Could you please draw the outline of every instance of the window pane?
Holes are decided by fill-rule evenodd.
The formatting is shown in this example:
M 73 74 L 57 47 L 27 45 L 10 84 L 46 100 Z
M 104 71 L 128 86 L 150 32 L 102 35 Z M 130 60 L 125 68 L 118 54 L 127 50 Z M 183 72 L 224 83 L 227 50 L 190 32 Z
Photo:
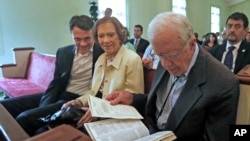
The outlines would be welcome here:
M 172 10 L 174 13 L 178 13 L 182 14 L 186 16 L 186 0 L 172 0 Z
M 220 32 L 220 9 L 217 7 L 211 7 L 211 32 L 215 32 L 213 33 L 217 32 Z

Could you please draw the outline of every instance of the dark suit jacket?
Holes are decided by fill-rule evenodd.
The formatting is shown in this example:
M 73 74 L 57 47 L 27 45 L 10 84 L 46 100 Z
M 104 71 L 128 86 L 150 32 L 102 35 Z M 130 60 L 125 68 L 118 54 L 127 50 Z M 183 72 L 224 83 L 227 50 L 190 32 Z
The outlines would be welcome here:
M 235 64 L 234 73 L 237 74 L 245 65 L 250 64 L 250 43 L 247 43 L 247 42 L 243 40 L 238 50 L 238 54 L 236 60 L 235 59 Z M 212 55 L 213 56 L 218 60 L 221 62 L 224 51 L 226 51 L 226 46 L 227 40 L 225 40 L 222 45 L 218 45 L 214 47 L 209 51 Z
M 165 130 L 171 130 L 177 135 L 177 141 L 183 140 L 186 141 L 201 141 L 205 140 L 218 141 L 224 141 L 229 140 L 229 125 L 235 123 L 236 119 L 237 108 L 239 93 L 239 84 L 237 79 L 234 74 L 225 67 L 208 53 L 200 48 L 197 59 L 188 76 L 187 81 L 178 99 L 169 116 Z M 156 92 L 163 79 L 169 79 L 170 73 L 162 67 L 160 63 L 158 68 L 157 68 L 151 89 L 148 95 L 134 95 L 133 104 L 138 110 L 142 110 L 146 103 L 145 117 L 149 125 L 151 133 L 157 131 L 155 116 L 156 110 L 156 106 L 155 102 L 157 97 Z
M 68 45 L 70 46 L 63 47 L 58 49 L 56 55 L 56 65 L 53 79 L 50 83 L 46 91 L 43 95 L 40 102 L 40 106 L 44 106 L 55 102 L 59 100 L 60 93 L 61 95 L 66 89 L 67 85 L 69 81 L 70 76 L 74 58 L 75 53 L 75 49 L 76 49 L 75 45 Z M 95 44 L 93 48 L 93 60 L 92 75 L 94 71 L 94 65 L 99 56 L 103 53 L 103 51 L 99 45 Z
M 137 53 L 143 55 L 146 49 L 149 44 L 150 43 L 146 40 L 142 38 L 140 38 L 139 43 L 136 50 Z M 131 39 L 128 41 L 132 44 L 134 44 L 134 38 L 132 39 Z

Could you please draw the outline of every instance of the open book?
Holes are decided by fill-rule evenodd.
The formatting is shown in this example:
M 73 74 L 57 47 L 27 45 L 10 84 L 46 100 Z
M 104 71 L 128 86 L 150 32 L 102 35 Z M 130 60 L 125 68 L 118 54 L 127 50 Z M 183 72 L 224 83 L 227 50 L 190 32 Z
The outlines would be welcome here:
M 108 118 L 94 122 L 86 123 L 84 125 L 90 136 L 94 141 L 118 141 L 116 140 L 123 141 L 171 141 L 175 139 L 176 139 L 176 137 L 172 131 L 164 131 L 158 132 L 154 134 L 149 135 L 149 132 L 147 128 L 141 120 L 143 118 L 135 108 L 131 106 L 127 105 L 111 105 L 108 101 L 92 96 L 90 96 L 88 101 L 89 103 L 90 110 L 93 117 L 97 117 Z

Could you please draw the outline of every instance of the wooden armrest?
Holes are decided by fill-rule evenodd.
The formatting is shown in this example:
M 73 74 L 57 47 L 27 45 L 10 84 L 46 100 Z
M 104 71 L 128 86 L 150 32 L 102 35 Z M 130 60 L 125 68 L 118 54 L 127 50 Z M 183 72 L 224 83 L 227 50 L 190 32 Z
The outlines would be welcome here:
M 12 51 L 21 51 L 30 50 L 34 50 L 36 48 L 32 47 L 21 47 L 17 48 L 12 48 Z
M 69 125 L 67 125 L 63 124 L 50 130 L 43 133 L 35 136 L 31 138 L 24 140 L 27 141 L 60 141 L 62 140 L 67 141 L 92 141 L 91 138 L 77 129 Z
M 28 65 L 30 60 L 30 55 L 34 50 L 36 48 L 32 47 L 21 47 L 19 48 L 14 48 L 12 49 L 14 57 L 14 63 L 6 64 L 4 64 L 0 65 L 0 67 L 2 70 L 2 76 L 6 78 L 24 78 L 26 76 L 27 68 Z
M 1 103 L 0 106 L 0 125 L 1 125 L 3 130 L 1 131 L 4 136 L 5 139 L 8 139 L 12 141 L 19 141 L 29 138 L 28 134 L 27 134 L 17 122 L 9 113 L 2 105 Z
M 240 83 L 242 84 L 246 84 L 250 85 L 250 77 L 248 76 L 237 75 L 237 79 L 238 78 Z
M 15 64 L 11 63 L 13 64 L 0 64 L 0 68 L 9 67 L 15 67 L 17 65 Z
M 241 84 L 246 84 L 250 85 L 250 64 L 247 65 L 240 70 L 236 75 L 239 80 Z

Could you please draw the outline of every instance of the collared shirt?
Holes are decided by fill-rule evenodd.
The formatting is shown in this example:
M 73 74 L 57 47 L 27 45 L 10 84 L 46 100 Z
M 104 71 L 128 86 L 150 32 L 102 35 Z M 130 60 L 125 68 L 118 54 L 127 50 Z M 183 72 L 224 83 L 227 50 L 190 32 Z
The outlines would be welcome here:
M 150 57 L 149 58 L 151 59 L 153 63 L 152 69 L 157 69 L 158 64 L 160 60 L 160 58 L 155 52 L 152 47 L 152 45 L 149 45 L 146 49 L 144 54 L 142 58 L 142 59 Z
M 132 43 L 128 42 L 123 46 L 126 48 L 133 51 L 134 52 L 136 52 L 136 48 L 135 47 Z
M 83 95 L 90 92 L 91 86 L 92 73 L 93 55 L 93 48 L 90 49 L 90 51 L 84 54 L 81 54 L 77 52 L 77 47 L 76 49 L 73 64 L 71 71 L 71 73 L 69 83 L 67 86 L 67 87 L 66 91 L 77 94 L 82 95 Z
M 107 55 L 108 54 L 104 53 L 100 56 L 95 64 L 95 68 L 94 75 L 92 80 L 92 84 L 91 95 L 96 95 L 98 91 L 102 90 L 103 96 L 103 98 L 113 91 L 127 91 L 133 93 L 143 93 L 144 91 L 144 85 L 143 68 L 141 59 L 137 54 L 132 51 L 127 49 L 123 46 L 122 45 L 118 52 L 111 63 L 107 63 Z M 88 99 L 87 95 L 85 95 L 78 98 L 85 106 L 87 103 Z
M 223 54 L 221 62 L 222 63 L 224 64 L 225 57 L 228 51 L 228 49 L 230 46 L 234 46 L 236 48 L 232 51 L 233 55 L 233 62 L 231 71 L 233 72 L 235 67 L 235 62 L 238 54 L 238 50 L 242 41 L 241 41 L 236 44 L 232 45 L 228 42 L 230 41 L 227 41 L 226 49 Z
M 186 73 L 181 76 L 178 79 L 175 83 L 171 91 L 170 90 L 174 81 L 172 81 L 174 77 L 173 75 L 170 75 L 169 80 L 165 80 L 165 84 L 163 81 L 162 85 L 167 84 L 167 87 L 163 86 L 158 88 L 160 89 L 155 93 L 157 93 L 156 106 L 157 107 L 156 118 L 158 118 L 157 123 L 157 127 L 160 129 L 164 129 L 166 125 L 169 115 L 171 112 L 171 111 L 179 97 L 181 92 L 185 85 L 186 84 L 188 75 L 195 62 L 196 62 L 199 50 L 198 44 L 197 46 L 196 44 L 195 51 L 188 69 Z M 167 100 L 165 105 L 163 108 L 164 102 L 166 100 Z M 160 112 L 162 108 L 164 109 L 160 115 Z M 169 82 L 166 82 L 167 81 Z
M 137 47 L 140 41 L 140 38 L 134 38 L 134 46 Z

